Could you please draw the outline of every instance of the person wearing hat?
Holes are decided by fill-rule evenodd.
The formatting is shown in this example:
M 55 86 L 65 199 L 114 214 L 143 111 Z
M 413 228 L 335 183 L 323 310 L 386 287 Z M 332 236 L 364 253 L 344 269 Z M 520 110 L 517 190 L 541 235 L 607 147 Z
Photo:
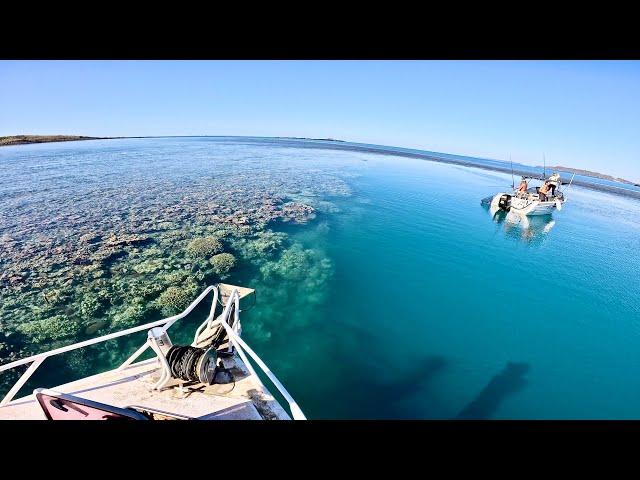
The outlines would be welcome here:
M 522 177 L 522 179 L 520 183 L 517 191 L 520 192 L 526 192 L 528 188 L 528 184 L 525 177 Z

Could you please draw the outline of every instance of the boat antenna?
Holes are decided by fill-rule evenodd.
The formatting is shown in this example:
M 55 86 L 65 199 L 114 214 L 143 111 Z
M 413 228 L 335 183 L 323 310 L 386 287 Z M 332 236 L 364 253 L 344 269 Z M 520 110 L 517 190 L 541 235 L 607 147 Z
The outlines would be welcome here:
M 544 152 L 543 155 L 543 177 L 546 177 L 546 158 Z
M 514 178 L 513 166 L 511 157 L 511 153 L 509 157 L 510 159 L 511 170 L 512 178 L 512 189 L 516 188 L 515 187 Z

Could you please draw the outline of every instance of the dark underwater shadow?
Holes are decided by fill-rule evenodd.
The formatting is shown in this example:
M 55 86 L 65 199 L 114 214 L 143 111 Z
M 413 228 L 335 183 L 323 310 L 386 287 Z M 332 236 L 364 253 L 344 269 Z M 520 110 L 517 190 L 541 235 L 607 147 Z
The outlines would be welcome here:
M 415 419 L 428 418 L 429 409 L 441 410 L 438 394 L 430 391 L 430 385 L 436 376 L 447 369 L 448 361 L 444 356 L 429 354 L 410 356 L 411 364 L 407 367 L 407 357 L 393 348 L 393 340 L 381 338 L 361 326 L 340 323 L 340 333 L 333 329 L 323 328 L 322 333 L 331 339 L 331 358 L 339 373 L 340 381 L 343 391 L 340 402 L 332 416 L 340 418 L 361 419 Z
M 438 374 L 446 367 L 447 363 L 444 357 L 436 355 L 427 355 L 416 361 L 410 370 L 397 370 L 391 366 L 387 366 L 388 371 L 370 369 L 368 375 L 358 368 L 354 370 L 355 376 L 351 377 L 348 382 L 352 391 L 352 400 L 356 402 L 357 418 L 370 419 L 414 419 L 425 418 L 425 410 L 437 400 L 429 393 L 429 385 L 434 378 Z M 420 394 L 420 404 L 412 407 L 410 402 L 404 402 Z
M 457 416 L 456 419 L 489 419 L 494 415 L 502 402 L 506 397 L 523 389 L 528 382 L 524 377 L 531 367 L 526 363 L 508 362 L 504 369 L 492 378 L 489 382 L 473 401 L 468 404 Z

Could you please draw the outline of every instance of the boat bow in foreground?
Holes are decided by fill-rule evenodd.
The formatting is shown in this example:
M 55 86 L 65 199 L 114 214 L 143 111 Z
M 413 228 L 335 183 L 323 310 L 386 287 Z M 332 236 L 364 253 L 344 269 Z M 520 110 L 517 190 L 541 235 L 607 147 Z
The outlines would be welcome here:
M 296 402 L 262 360 L 241 338 L 240 299 L 255 292 L 250 289 L 224 284 L 208 287 L 180 314 L 150 323 L 42 353 L 1 366 L 0 373 L 24 365 L 30 366 L 0 402 L 0 419 L 178 419 L 223 420 L 306 419 Z M 146 330 L 148 340 L 118 368 L 46 390 L 37 388 L 33 394 L 13 400 L 24 385 L 42 363 L 49 357 Z M 211 293 L 213 297 L 209 315 L 196 331 L 191 345 L 173 345 L 169 335 L 169 328 L 187 315 Z M 286 410 L 268 390 L 256 373 L 255 366 L 261 371 L 263 379 L 268 379 L 285 401 Z M 157 355 L 149 360 L 136 361 L 149 348 Z M 219 298 L 224 309 L 216 318 L 215 313 Z

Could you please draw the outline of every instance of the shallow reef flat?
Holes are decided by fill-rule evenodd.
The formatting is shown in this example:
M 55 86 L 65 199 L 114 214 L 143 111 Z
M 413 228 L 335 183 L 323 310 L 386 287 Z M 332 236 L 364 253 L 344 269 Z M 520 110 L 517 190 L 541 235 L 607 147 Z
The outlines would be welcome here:
M 64 344 L 126 328 L 179 312 L 187 306 L 207 284 L 232 279 L 235 271 L 252 271 L 265 280 L 296 282 L 312 295 L 330 274 L 330 261 L 292 241 L 286 233 L 273 231 L 279 224 L 306 224 L 325 212 L 335 211 L 330 198 L 350 195 L 344 164 L 321 169 L 303 162 L 273 161 L 268 167 L 258 155 L 243 159 L 243 150 L 230 152 L 228 148 L 209 154 L 215 146 L 196 146 L 193 165 L 184 165 L 191 159 L 171 142 L 167 149 L 158 149 L 157 142 L 149 142 L 149 151 L 123 148 L 102 152 L 106 160 L 94 152 L 66 150 L 60 161 L 60 151 L 52 150 L 51 157 L 59 160 L 48 166 L 44 157 L 19 158 L 26 173 L 10 172 L 0 186 L 7 199 L 0 208 L 0 364 Z M 105 160 L 111 161 L 110 169 L 100 175 Z M 152 162 L 161 154 L 157 169 L 142 161 Z M 131 155 L 139 168 L 131 165 Z M 39 172 L 37 181 L 30 173 Z

